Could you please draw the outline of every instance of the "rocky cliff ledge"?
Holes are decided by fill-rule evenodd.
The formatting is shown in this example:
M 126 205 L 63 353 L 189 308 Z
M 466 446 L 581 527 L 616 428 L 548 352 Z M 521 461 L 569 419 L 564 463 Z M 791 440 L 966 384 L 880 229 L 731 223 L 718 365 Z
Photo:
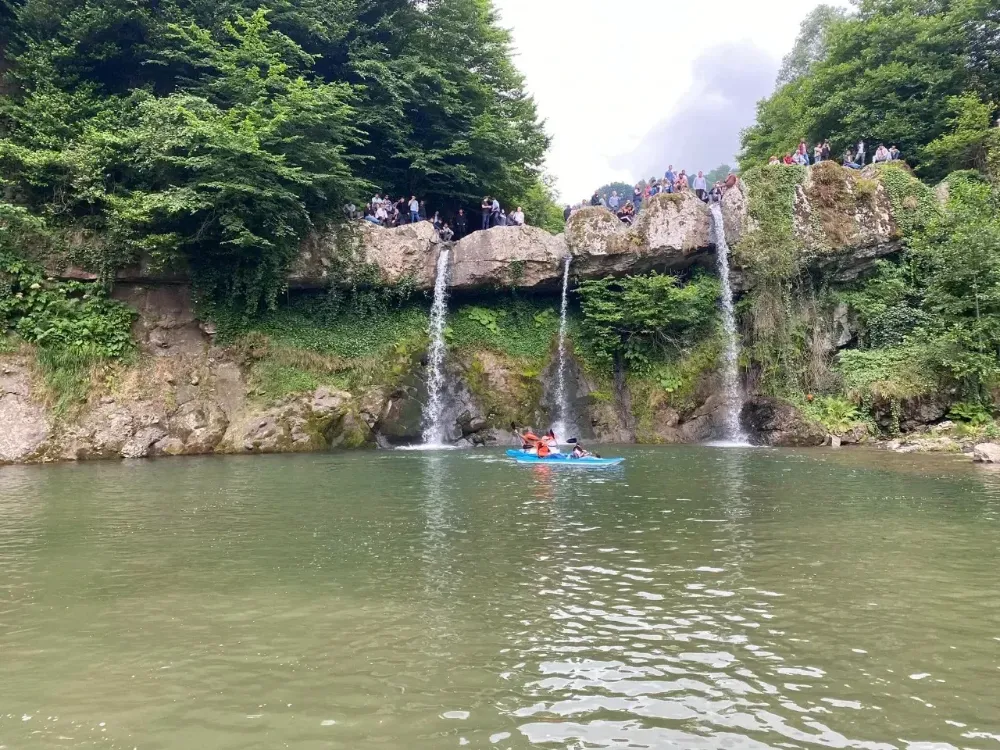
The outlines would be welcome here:
M 551 289 L 561 284 L 563 259 L 571 253 L 575 278 L 591 278 L 658 271 L 680 271 L 697 264 L 713 264 L 714 248 L 710 209 L 690 192 L 680 195 L 661 194 L 649 200 L 633 226 L 626 226 L 606 208 L 588 207 L 576 212 L 568 221 L 564 234 L 555 236 L 535 227 L 500 227 L 473 233 L 452 245 L 450 288 L 463 291 L 485 288 Z M 856 276 L 877 259 L 899 250 L 898 232 L 890 199 L 873 167 L 856 176 L 833 164 L 808 172 L 805 182 L 796 189 L 795 229 L 798 240 L 818 267 L 833 271 L 841 281 Z M 421 290 L 433 289 L 437 257 L 443 245 L 428 222 L 389 229 L 365 223 L 353 228 L 353 232 L 314 237 L 307 243 L 290 279 L 293 287 L 321 287 L 340 277 L 345 258 L 376 265 L 387 284 L 409 279 Z M 722 205 L 727 241 L 734 246 L 750 227 L 747 189 L 740 183 L 726 194 Z M 843 183 L 832 190 L 830 177 Z M 853 199 L 846 204 L 842 199 L 845 194 Z
M 591 206 L 578 211 L 568 220 L 564 234 L 554 235 L 535 227 L 499 227 L 473 233 L 452 244 L 450 288 L 465 292 L 479 288 L 552 289 L 561 284 L 563 259 L 570 254 L 574 257 L 574 276 L 581 279 L 659 271 L 682 271 L 696 264 L 712 265 L 715 250 L 709 208 L 692 194 L 661 194 L 648 201 L 633 226 L 626 226 L 607 209 Z M 830 163 L 808 170 L 805 180 L 796 190 L 795 233 L 811 262 L 843 281 L 857 276 L 875 260 L 899 250 L 898 231 L 891 202 L 877 168 L 871 167 L 856 175 Z M 361 267 L 377 269 L 383 283 L 411 282 L 417 290 L 433 290 L 437 256 L 444 246 L 429 221 L 390 229 L 360 222 L 308 238 L 288 280 L 293 289 L 323 288 L 332 283 L 344 283 Z M 742 182 L 727 192 L 722 203 L 726 237 L 731 247 L 754 226 L 748 212 L 748 190 Z M 118 280 L 129 283 L 186 283 L 184 270 L 155 271 L 144 261 L 120 271 Z M 48 264 L 52 273 L 63 278 L 94 279 L 96 275 L 78 267 L 59 267 L 57 261 Z

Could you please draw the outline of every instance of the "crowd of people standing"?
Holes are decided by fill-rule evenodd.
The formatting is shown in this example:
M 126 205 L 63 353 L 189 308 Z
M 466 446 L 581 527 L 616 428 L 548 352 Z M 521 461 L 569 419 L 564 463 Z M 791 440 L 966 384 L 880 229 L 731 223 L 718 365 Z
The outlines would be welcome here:
M 708 180 L 703 171 L 698 171 L 696 176 L 692 177 L 683 169 L 676 171 L 671 163 L 667 169 L 662 179 L 654 177 L 635 186 L 630 195 L 620 195 L 614 189 L 609 196 L 596 191 L 591 198 L 575 206 L 566 206 L 563 215 L 567 219 L 576 211 L 585 206 L 601 206 L 607 208 L 617 215 L 623 222 L 630 224 L 641 210 L 643 205 L 656 195 L 662 194 L 680 194 L 691 192 L 700 200 L 705 202 L 721 200 L 725 190 L 735 186 L 738 179 L 735 173 L 730 173 L 725 180 L 719 180 L 709 187 Z
M 784 157 L 770 156 L 769 164 L 779 164 L 808 166 L 832 160 L 832 150 L 828 139 L 818 142 L 810 150 L 805 139 L 801 139 L 797 148 L 794 152 L 786 153 Z M 856 146 L 845 149 L 841 159 L 842 166 L 853 169 L 861 169 L 866 165 L 868 158 L 865 141 L 860 139 Z M 887 149 L 884 144 L 880 143 L 873 156 L 872 163 L 881 163 L 902 160 L 902 156 L 900 151 L 894 143 Z
M 463 209 L 459 209 L 451 222 L 442 219 L 439 212 L 435 212 L 432 216 L 428 216 L 425 202 L 412 195 L 409 200 L 402 196 L 398 200 L 376 193 L 360 212 L 354 203 L 343 206 L 345 214 L 349 219 L 363 220 L 376 225 L 390 228 L 429 220 L 443 241 L 459 240 L 471 231 L 468 217 Z M 482 229 L 498 226 L 520 226 L 526 223 L 524 212 L 520 206 L 508 215 L 497 198 L 485 196 L 482 203 Z

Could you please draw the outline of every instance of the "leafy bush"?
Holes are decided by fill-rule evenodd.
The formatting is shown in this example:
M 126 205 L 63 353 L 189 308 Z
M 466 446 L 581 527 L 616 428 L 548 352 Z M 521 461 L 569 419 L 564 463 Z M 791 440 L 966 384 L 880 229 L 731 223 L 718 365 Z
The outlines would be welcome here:
M 952 421 L 965 423 L 977 427 L 983 427 L 993 422 L 993 416 L 990 410 L 982 404 L 978 402 L 960 402 L 953 405 L 952 406 L 947 416 Z
M 559 315 L 548 301 L 500 295 L 489 300 L 483 300 L 475 304 L 457 305 L 449 315 L 449 344 L 457 348 L 486 348 L 508 356 L 537 361 L 548 357 L 559 330 Z
M 837 359 L 840 372 L 843 377 L 845 392 L 849 399 L 863 403 L 871 403 L 877 400 L 897 401 L 930 393 L 940 386 L 940 375 L 930 362 L 929 352 L 924 348 L 914 344 L 905 344 L 900 346 L 870 350 L 849 350 L 840 353 Z
M 865 422 L 864 416 L 856 405 L 842 398 L 834 396 L 820 396 L 811 401 L 802 401 L 800 407 L 805 414 L 813 420 L 820 423 L 831 434 L 842 435 Z
M 698 275 L 685 285 L 677 277 L 653 273 L 648 275 L 583 281 L 579 288 L 582 313 L 581 334 L 588 348 L 602 365 L 609 367 L 617 361 L 625 362 L 633 372 L 646 371 L 653 363 L 666 361 L 703 335 L 714 330 L 717 323 L 718 280 L 706 275 Z
M 96 285 L 73 281 L 60 282 L 45 278 L 40 268 L 0 250 L 0 326 L 11 330 L 24 340 L 44 348 L 86 353 L 87 358 L 121 359 L 132 353 L 134 346 L 131 334 L 131 326 L 135 313 L 126 305 L 107 298 L 102 289 Z

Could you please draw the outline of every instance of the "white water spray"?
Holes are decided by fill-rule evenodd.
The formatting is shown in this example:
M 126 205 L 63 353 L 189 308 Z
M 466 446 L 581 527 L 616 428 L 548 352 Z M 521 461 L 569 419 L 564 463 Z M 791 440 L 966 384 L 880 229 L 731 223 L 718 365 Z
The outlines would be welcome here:
M 747 443 L 747 438 L 740 427 L 740 414 L 743 404 L 743 397 L 740 385 L 738 369 L 739 347 L 733 303 L 733 294 L 730 281 L 729 250 L 725 235 L 723 216 L 720 204 L 711 203 L 712 226 L 717 256 L 717 267 L 722 286 L 722 309 L 725 340 L 725 359 L 723 371 L 723 385 L 725 401 L 725 440 L 741 444 Z
M 557 421 L 552 428 L 558 439 L 564 441 L 568 438 L 567 431 L 573 427 L 570 423 L 570 408 L 566 384 L 567 366 L 567 358 L 566 345 L 568 322 L 568 292 L 570 268 L 572 256 L 567 254 L 564 267 L 558 347 L 558 366 L 556 384 Z
M 422 434 L 424 445 L 430 447 L 444 447 L 445 431 L 443 422 L 444 402 L 443 394 L 444 378 L 444 362 L 446 350 L 445 339 L 445 328 L 447 312 L 447 295 L 449 250 L 442 247 L 437 262 L 434 295 L 430 318 L 429 333 L 431 342 L 428 353 L 428 399 L 423 411 L 423 430 Z

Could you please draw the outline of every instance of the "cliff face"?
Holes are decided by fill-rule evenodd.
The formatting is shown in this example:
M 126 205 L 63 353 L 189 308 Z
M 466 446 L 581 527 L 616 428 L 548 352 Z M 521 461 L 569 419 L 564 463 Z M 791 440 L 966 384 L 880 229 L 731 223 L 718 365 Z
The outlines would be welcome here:
M 269 399 L 256 392 L 244 357 L 215 343 L 213 327 L 196 319 L 183 273 L 155 275 L 140 266 L 121 273 L 116 295 L 140 312 L 134 331 L 141 352 L 134 364 L 94 374 L 90 399 L 70 414 L 58 413 L 46 400 L 29 348 L 0 356 L 0 462 L 63 460 L 213 453 L 251 453 L 322 450 L 332 447 L 389 446 L 418 440 L 421 408 L 426 395 L 424 368 L 419 354 L 406 354 L 390 380 L 363 387 L 312 387 L 282 398 Z M 555 294 L 561 285 L 564 259 L 572 254 L 574 279 L 687 269 L 696 264 L 715 268 L 709 207 L 692 197 L 661 195 L 650 201 L 632 228 L 603 208 L 585 208 L 570 218 L 564 235 L 553 236 L 534 227 L 500 227 L 470 235 L 451 246 L 450 288 L 458 292 L 522 289 Z M 878 258 L 898 250 L 898 231 L 888 196 L 875 171 L 857 174 L 815 168 L 796 190 L 794 229 L 806 263 L 833 279 L 852 279 Z M 682 403 L 640 383 L 597 381 L 574 362 L 570 374 L 570 391 L 581 437 L 606 441 L 695 442 L 712 438 L 720 420 L 717 374 L 705 370 Z M 506 443 L 510 418 L 522 424 L 548 425 L 554 412 L 553 361 L 536 373 L 486 348 L 452 352 L 448 365 L 450 438 Z M 360 269 L 375 270 L 384 284 L 407 282 L 422 290 L 433 289 L 436 261 L 443 246 L 429 222 L 390 230 L 363 223 L 346 232 L 311 238 L 291 273 L 290 287 L 308 289 L 343 283 Z M 741 183 L 726 194 L 723 204 L 726 237 L 733 246 L 752 226 L 747 206 L 752 197 Z M 56 274 L 88 279 L 85 270 L 60 268 Z

